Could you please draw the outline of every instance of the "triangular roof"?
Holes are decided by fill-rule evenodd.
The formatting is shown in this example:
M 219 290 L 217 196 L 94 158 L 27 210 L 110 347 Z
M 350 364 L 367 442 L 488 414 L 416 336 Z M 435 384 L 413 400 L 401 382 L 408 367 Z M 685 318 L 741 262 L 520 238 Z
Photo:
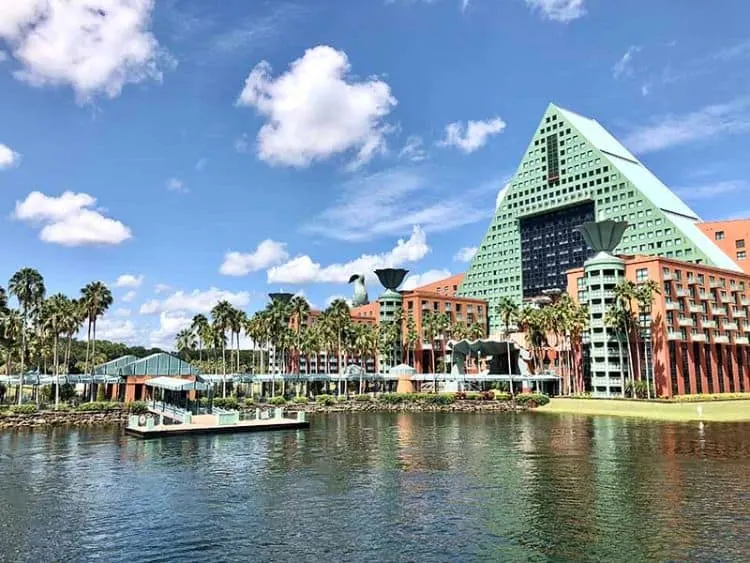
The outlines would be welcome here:
M 133 375 L 166 376 L 198 375 L 200 371 L 196 367 L 168 353 L 160 352 L 139 359 L 135 356 L 127 355 L 105 363 L 95 367 L 95 375 Z
M 546 228 L 545 217 L 549 216 L 549 226 L 566 225 L 554 231 L 563 233 L 573 229 L 573 223 L 599 219 L 627 220 L 630 225 L 615 253 L 653 255 L 701 263 L 732 271 L 742 271 L 735 262 L 700 230 L 700 217 L 597 121 L 550 104 L 533 134 L 514 175 L 497 199 L 495 214 L 460 286 L 458 296 L 484 298 L 489 304 L 491 330 L 501 330 L 495 309 L 500 296 L 509 296 L 520 302 L 524 292 L 543 290 L 544 286 L 564 288 L 564 271 L 582 266 L 587 254 L 581 236 L 573 233 L 565 240 L 551 237 L 563 252 L 557 252 L 558 246 L 548 247 L 547 235 L 537 239 Z M 526 272 L 534 273 L 534 278 L 525 279 Z M 546 259 L 550 262 L 543 267 L 536 267 Z M 521 251 L 523 247 L 535 252 L 528 254 Z M 547 248 L 540 256 L 538 250 Z

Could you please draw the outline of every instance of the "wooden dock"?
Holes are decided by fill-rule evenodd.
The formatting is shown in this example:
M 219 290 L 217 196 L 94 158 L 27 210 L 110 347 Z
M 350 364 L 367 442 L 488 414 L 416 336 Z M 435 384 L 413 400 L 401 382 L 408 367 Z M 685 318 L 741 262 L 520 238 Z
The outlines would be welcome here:
M 126 434 L 145 439 L 159 438 L 175 436 L 234 433 L 280 430 L 305 429 L 311 425 L 306 419 L 296 419 L 276 417 L 251 420 L 242 420 L 229 424 L 217 424 L 217 418 L 213 415 L 200 415 L 192 417 L 191 423 L 173 424 L 160 424 L 149 427 L 128 425 L 125 429 Z

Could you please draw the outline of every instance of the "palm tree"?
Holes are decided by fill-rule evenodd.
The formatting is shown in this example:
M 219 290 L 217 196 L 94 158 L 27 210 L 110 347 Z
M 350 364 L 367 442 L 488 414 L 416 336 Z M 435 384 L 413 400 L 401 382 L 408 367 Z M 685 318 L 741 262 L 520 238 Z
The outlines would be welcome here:
M 446 332 L 450 329 L 451 325 L 450 317 L 445 312 L 436 314 L 435 325 L 436 332 L 441 344 L 441 355 L 443 359 L 444 369 L 444 373 L 446 370 L 447 365 L 445 360 L 446 344 Z
M 330 318 L 332 323 L 336 330 L 337 338 L 337 346 L 338 368 L 340 374 L 344 367 L 342 353 L 342 340 L 344 336 L 344 331 L 349 327 L 351 320 L 350 310 L 346 301 L 342 299 L 334 299 L 328 308 L 330 312 Z M 339 395 L 341 392 L 341 382 L 339 378 Z
M 81 300 L 72 299 L 68 299 L 68 303 L 64 313 L 62 324 L 67 341 L 64 360 L 66 372 L 69 373 L 70 358 L 73 338 L 79 331 L 85 321 L 86 316 L 84 308 Z
M 424 339 L 430 346 L 430 363 L 431 372 L 433 375 L 433 391 L 436 392 L 437 388 L 435 371 L 435 354 L 434 345 L 438 329 L 437 324 L 437 314 L 430 312 L 426 312 L 423 314 L 422 323 L 423 335 Z
M 300 295 L 292 297 L 289 306 L 291 318 L 295 320 L 296 332 L 295 336 L 296 368 L 297 375 L 299 375 L 300 369 L 301 336 L 303 331 L 303 323 L 305 322 L 311 311 L 310 305 L 304 297 Z
M 105 313 L 111 305 L 113 301 L 111 291 L 102 282 L 96 281 L 90 283 L 81 289 L 83 305 L 88 320 L 89 334 L 89 340 L 91 344 L 91 361 L 89 362 L 87 356 L 87 367 L 92 379 L 90 386 L 91 401 L 94 399 L 94 391 L 95 387 L 93 380 L 96 352 L 96 325 L 97 319 Z
M 190 329 L 197 338 L 197 341 L 199 349 L 199 361 L 202 361 L 202 350 L 203 352 L 205 329 L 210 324 L 206 316 L 202 314 L 196 314 L 193 318 L 191 324 Z
M 653 371 L 651 363 L 649 359 L 648 350 L 651 338 L 652 328 L 652 323 L 651 314 L 653 306 L 653 302 L 656 294 L 660 294 L 660 288 L 658 283 L 654 280 L 650 280 L 638 285 L 635 291 L 635 298 L 638 303 L 638 308 L 641 321 L 638 328 L 642 329 L 645 337 L 644 344 L 644 359 L 646 370 L 647 398 L 651 399 L 651 381 L 653 381 Z M 641 336 L 641 329 L 637 333 Z
M 30 316 L 35 314 L 43 301 L 46 291 L 43 278 L 36 269 L 26 267 L 13 274 L 9 282 L 8 289 L 11 295 L 15 296 L 21 308 L 22 323 L 19 385 L 18 394 L 18 404 L 22 404 L 23 386 L 23 379 L 25 367 L 26 348 L 27 344 L 26 333 Z
M 416 323 L 412 313 L 409 314 L 406 321 L 406 332 L 405 337 L 407 345 L 407 350 L 410 355 L 410 359 L 407 358 L 409 365 L 413 366 L 415 362 L 414 356 L 416 343 L 419 341 L 419 334 L 416 328 Z
M 635 316 L 633 303 L 636 298 L 636 286 L 634 282 L 630 280 L 623 280 L 617 284 L 614 290 L 614 294 L 616 302 L 616 307 L 623 310 L 622 317 L 626 337 L 628 356 L 633 384 L 635 380 L 640 381 L 640 356 L 636 340 L 634 336 L 636 323 L 634 321 Z M 636 352 L 634 360 L 632 351 L 634 342 Z
M 2 322 L 2 330 L 0 337 L 6 349 L 6 375 L 11 376 L 13 352 L 18 352 L 20 357 L 20 343 L 22 338 L 23 328 L 23 320 L 20 312 L 14 309 L 11 309 L 6 311 L 0 319 Z
M 570 314 L 569 323 L 569 336 L 570 342 L 571 362 L 574 375 L 574 393 L 582 392 L 584 383 L 582 379 L 583 373 L 581 364 L 582 360 L 583 333 L 589 322 L 589 312 L 587 306 L 573 303 Z
M 196 337 L 194 333 L 189 327 L 185 329 L 181 330 L 176 334 L 176 348 L 180 357 L 189 362 L 190 360 L 190 352 L 194 350 L 196 346 Z
M 607 311 L 604 318 L 604 324 L 615 332 L 618 345 L 618 361 L 621 375 L 626 373 L 623 363 L 623 335 L 627 336 L 628 326 L 628 312 L 616 301 Z M 632 359 L 628 345 L 628 363 L 631 368 L 627 370 L 630 375 L 631 394 L 635 398 L 635 393 L 634 378 L 632 368 Z M 609 342 L 605 342 L 605 357 L 609 356 L 608 346 Z M 623 385 L 622 396 L 625 397 L 625 385 Z
M 233 308 L 230 315 L 229 322 L 229 326 L 231 333 L 236 340 L 236 368 L 238 374 L 241 371 L 240 364 L 240 337 L 246 318 L 246 313 L 239 309 Z M 232 341 L 230 338 L 230 346 L 232 345 Z
M 71 301 L 65 295 L 58 293 L 46 300 L 43 306 L 45 322 L 45 328 L 51 331 L 53 342 L 53 367 L 55 378 L 55 408 L 59 408 L 59 361 L 58 346 L 60 334 L 65 330 L 65 323 L 67 319 L 67 314 L 71 307 Z
M 510 330 L 511 322 L 516 322 L 518 317 L 519 309 L 515 300 L 507 296 L 500 296 L 496 309 L 497 313 L 503 321 L 503 328 L 507 351 L 509 375 L 509 386 L 511 397 L 514 397 L 513 376 L 513 367 L 510 343 Z
M 210 313 L 213 321 L 214 329 L 220 339 L 222 354 L 222 396 L 226 398 L 226 332 L 230 325 L 233 308 L 231 304 L 225 300 L 221 300 L 213 308 Z

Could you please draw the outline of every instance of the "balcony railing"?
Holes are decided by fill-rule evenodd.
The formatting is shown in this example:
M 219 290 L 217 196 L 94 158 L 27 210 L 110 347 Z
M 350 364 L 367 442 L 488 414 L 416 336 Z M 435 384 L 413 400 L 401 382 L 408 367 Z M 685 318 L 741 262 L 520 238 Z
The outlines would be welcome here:
M 714 295 L 712 292 L 702 289 L 699 292 L 699 296 L 701 300 L 712 300 L 714 299 Z
M 677 288 L 675 294 L 679 297 L 688 297 L 690 296 L 690 292 L 688 289 L 684 288 Z
M 749 345 L 750 341 L 747 336 L 735 336 L 734 339 L 734 343 L 740 345 Z
M 745 310 L 741 309 L 734 309 L 732 313 L 733 318 L 743 318 L 741 319 L 747 318 L 747 313 Z
M 702 321 L 701 324 L 702 328 L 715 329 L 716 329 L 717 325 L 716 321 L 714 320 L 705 320 L 707 321 Z
M 726 316 L 727 312 L 726 308 L 720 307 L 712 307 L 711 310 L 713 315 L 716 316 Z
M 678 321 L 678 325 L 682 327 L 693 327 L 694 325 L 694 321 L 690 318 L 680 318 Z
M 669 301 L 665 303 L 665 309 L 668 310 L 679 310 L 680 306 L 679 302 L 673 301 Z
M 672 341 L 681 340 L 683 339 L 682 334 L 681 332 L 677 331 L 669 331 L 668 334 L 668 340 Z
M 734 299 L 729 295 L 721 295 L 719 299 L 721 302 L 725 304 L 732 303 L 734 302 Z
M 690 338 L 691 342 L 706 342 L 707 340 L 706 335 L 702 333 L 691 333 Z
M 724 285 L 721 281 L 717 280 L 713 280 L 709 282 L 709 286 L 713 289 L 719 288 L 723 288 L 725 286 Z
M 726 330 L 734 331 L 738 330 L 738 324 L 735 322 L 729 321 L 725 321 L 723 322 L 722 323 L 722 327 Z
M 690 285 L 694 285 L 698 283 L 698 279 L 694 276 L 688 276 L 687 281 L 688 284 Z
M 662 276 L 664 281 L 671 281 L 673 278 L 673 276 L 671 272 L 663 272 Z
M 728 344 L 729 342 L 729 337 L 725 335 L 715 335 L 712 337 L 712 341 L 717 344 Z
M 689 306 L 689 311 L 692 313 L 699 313 L 697 314 L 704 313 L 704 311 L 703 306 L 694 304 L 693 304 Z
M 740 298 L 740 304 L 746 307 L 750 306 L 750 298 L 744 296 Z

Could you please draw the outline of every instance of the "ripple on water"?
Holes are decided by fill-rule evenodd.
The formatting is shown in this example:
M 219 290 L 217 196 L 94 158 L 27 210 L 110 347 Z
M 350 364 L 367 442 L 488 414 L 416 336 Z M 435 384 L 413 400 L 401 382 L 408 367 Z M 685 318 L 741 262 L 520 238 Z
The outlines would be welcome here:
M 311 430 L 249 435 L 196 437 L 143 442 L 106 430 L 0 434 L 0 561 L 245 561 L 352 560 L 409 561 L 517 560 L 532 561 L 750 560 L 750 497 L 750 425 L 715 425 L 667 424 L 636 420 L 510 415 L 368 413 L 314 418 Z

